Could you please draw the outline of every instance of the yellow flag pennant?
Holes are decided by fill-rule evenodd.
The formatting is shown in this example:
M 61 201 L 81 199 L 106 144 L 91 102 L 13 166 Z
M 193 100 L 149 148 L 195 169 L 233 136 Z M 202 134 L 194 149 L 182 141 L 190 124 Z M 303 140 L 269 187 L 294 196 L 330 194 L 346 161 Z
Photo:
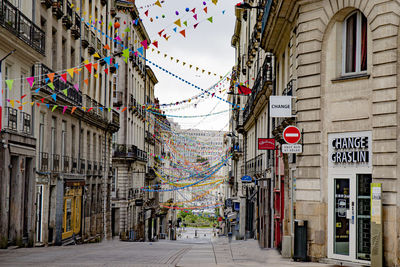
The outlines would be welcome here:
M 93 55 L 94 57 L 95 58 L 100 58 L 100 56 L 97 52 Z
M 71 77 L 72 78 L 73 78 L 74 72 L 74 68 L 70 68 L 72 69 L 67 69 L 67 71 Z

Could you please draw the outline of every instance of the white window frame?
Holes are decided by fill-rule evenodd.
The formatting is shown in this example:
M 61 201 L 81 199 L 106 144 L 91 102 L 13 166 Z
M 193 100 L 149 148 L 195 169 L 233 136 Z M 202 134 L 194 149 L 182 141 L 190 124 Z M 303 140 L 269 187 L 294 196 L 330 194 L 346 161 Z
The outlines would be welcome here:
M 342 76 L 346 76 L 350 75 L 367 73 L 368 67 L 368 57 L 367 60 L 367 70 L 361 71 L 361 44 L 362 18 L 362 14 L 360 11 L 356 10 L 348 15 L 344 20 L 343 22 L 342 39 Z M 356 32 L 357 30 L 356 41 L 356 68 L 355 72 L 346 72 L 346 49 L 347 37 L 346 39 L 347 33 L 347 21 L 351 16 L 355 14 L 356 13 L 357 15 L 357 27 Z M 367 47 L 367 58 L 368 56 L 368 45 Z

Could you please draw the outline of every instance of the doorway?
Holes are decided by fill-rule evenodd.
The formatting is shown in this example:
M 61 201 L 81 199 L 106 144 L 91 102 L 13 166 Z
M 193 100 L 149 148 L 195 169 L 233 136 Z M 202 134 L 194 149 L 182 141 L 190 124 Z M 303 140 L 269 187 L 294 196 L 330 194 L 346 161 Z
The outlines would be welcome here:
M 328 240 L 330 247 L 329 251 L 330 257 L 339 259 L 364 262 L 370 260 L 370 187 L 372 180 L 372 174 L 345 174 L 340 175 L 335 175 L 331 176 L 330 182 L 329 217 L 329 236 Z

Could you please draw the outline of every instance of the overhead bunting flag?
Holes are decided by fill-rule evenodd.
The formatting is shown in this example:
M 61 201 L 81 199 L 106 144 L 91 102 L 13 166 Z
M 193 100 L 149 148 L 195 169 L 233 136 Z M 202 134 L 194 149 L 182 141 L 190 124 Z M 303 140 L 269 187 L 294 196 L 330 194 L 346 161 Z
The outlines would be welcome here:
M 123 31 L 126 33 L 130 32 L 130 28 L 128 27 Z
M 194 8 L 190 11 L 194 13 L 195 13 L 196 8 Z
M 5 81 L 10 91 L 11 89 L 12 91 L 12 85 L 13 87 L 14 80 L 7 80 Z
M 149 10 L 147 10 L 143 13 L 147 16 L 148 16 Z
M 173 23 L 175 24 L 180 27 L 181 27 L 181 22 L 179 18 L 178 20 Z
M 85 79 L 84 82 L 88 87 L 88 79 Z
M 238 86 L 238 93 L 240 94 L 247 95 L 251 94 L 251 89 L 245 86 L 239 85 Z
M 212 4 L 213 2 L 216 6 L 218 2 L 218 1 L 219 0 L 212 0 Z
M 212 24 L 213 22 L 213 17 L 212 16 L 207 19 L 207 20 L 211 22 Z
M 144 51 L 143 47 L 141 47 L 136 50 L 143 55 L 144 53 Z
M 57 94 L 55 93 L 50 96 L 52 97 L 55 102 L 57 98 Z
M 62 90 L 65 95 L 68 96 L 68 89 L 63 89 L 65 90 Z
M 28 81 L 28 82 L 30 86 L 31 87 L 32 87 L 34 83 L 34 79 L 36 78 L 33 77 L 29 77 L 25 79 Z
M 149 41 L 145 40 L 141 42 L 141 45 L 146 49 L 148 49 L 148 42 Z
M 63 111 L 63 115 L 65 113 L 68 107 L 66 106 L 64 106 Z
M 207 9 L 208 10 L 206 6 L 204 9 L 203 9 L 205 13 L 207 13 Z
M 111 64 L 111 58 L 109 55 L 107 58 L 106 56 L 103 60 L 109 65 Z
M 92 56 L 95 58 L 100 58 L 100 56 L 97 52 Z
M 73 114 L 77 107 L 72 107 L 71 112 L 71 114 Z
M 185 37 L 186 37 L 185 32 L 185 30 L 181 30 L 183 31 L 180 31 L 180 35 L 181 34 Z
M 97 71 L 98 71 L 98 63 L 94 63 L 93 65 L 92 63 L 93 68 Z
M 161 7 L 162 7 L 160 1 L 158 0 L 153 4 L 158 6 Z
M 194 20 L 197 20 L 197 14 L 196 14 L 192 16 L 196 19 Z
M 157 48 L 158 48 L 158 42 L 156 41 L 155 40 L 152 44 Z
M 76 90 L 77 91 L 79 91 L 79 85 L 77 84 L 75 84 L 74 87 Z
M 71 77 L 72 78 L 73 78 L 74 72 L 74 68 L 70 68 L 72 69 L 68 69 L 67 71 Z
M 64 73 L 60 75 L 61 80 L 65 83 L 67 82 L 67 73 Z
M 165 29 L 164 29 L 159 32 L 158 33 L 161 38 L 162 36 L 162 34 Z
M 127 63 L 129 55 L 129 48 L 127 48 L 123 50 L 123 55 L 122 55 L 124 58 L 125 63 Z
M 108 68 L 107 67 L 105 70 L 104 68 L 104 71 L 108 76 L 109 72 Z
M 193 25 L 194 27 L 195 30 L 196 28 L 197 27 L 199 23 L 197 23 Z
M 183 23 L 187 28 L 187 21 L 184 21 Z
M 54 105 L 52 109 L 52 113 L 58 106 L 58 105 Z
M 47 86 L 48 86 L 53 90 L 55 90 L 54 84 L 52 83 L 48 83 Z
M 108 44 L 107 44 L 103 47 L 105 48 L 103 49 L 110 50 L 110 48 Z
M 177 32 L 177 27 L 174 27 L 173 30 L 175 32 Z
M 91 71 L 92 65 L 92 63 L 88 63 L 90 64 L 86 64 L 85 66 L 89 72 L 90 74 L 92 70 Z

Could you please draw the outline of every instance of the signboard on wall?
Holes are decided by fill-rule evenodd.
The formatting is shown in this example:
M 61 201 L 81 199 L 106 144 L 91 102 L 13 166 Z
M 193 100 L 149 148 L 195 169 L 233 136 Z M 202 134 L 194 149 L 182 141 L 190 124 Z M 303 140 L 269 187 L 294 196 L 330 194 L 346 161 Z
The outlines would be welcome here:
M 292 117 L 292 97 L 290 96 L 270 96 L 270 104 L 269 106 L 270 116 L 274 118 L 279 117 Z
M 328 134 L 328 163 L 329 167 L 336 168 L 365 167 L 371 167 L 372 157 L 371 149 L 372 143 L 372 135 L 370 131 L 365 131 L 361 132 L 355 132 L 332 134 Z
M 275 139 L 271 138 L 258 138 L 258 150 L 275 150 Z

